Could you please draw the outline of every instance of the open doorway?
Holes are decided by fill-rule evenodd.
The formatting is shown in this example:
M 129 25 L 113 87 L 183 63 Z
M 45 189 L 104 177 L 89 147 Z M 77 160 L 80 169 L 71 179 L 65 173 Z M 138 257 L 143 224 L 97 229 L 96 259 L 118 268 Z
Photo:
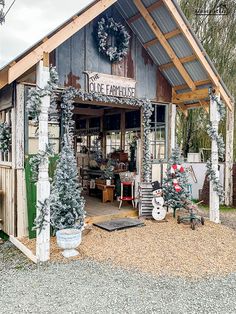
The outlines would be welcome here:
M 83 193 L 86 200 L 86 209 L 88 221 L 92 222 L 100 220 L 107 217 L 123 217 L 138 216 L 137 206 L 138 202 L 138 187 L 141 177 L 141 146 L 139 153 L 137 149 L 137 144 L 140 140 L 142 136 L 142 120 L 140 108 L 128 106 L 120 107 L 102 105 L 84 104 L 75 104 L 74 114 L 75 128 L 75 148 L 81 183 L 83 187 Z M 166 139 L 165 138 L 165 106 L 157 105 L 153 113 L 152 122 L 152 131 L 150 135 L 152 159 L 163 159 L 165 156 Z M 124 185 L 123 182 L 134 182 L 129 185 Z M 119 201 L 123 199 L 122 205 Z

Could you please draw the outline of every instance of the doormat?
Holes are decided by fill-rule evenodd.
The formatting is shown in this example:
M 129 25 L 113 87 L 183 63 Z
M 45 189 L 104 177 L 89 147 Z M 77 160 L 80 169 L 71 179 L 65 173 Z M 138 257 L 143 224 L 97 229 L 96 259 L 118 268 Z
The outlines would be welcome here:
M 94 223 L 94 225 L 105 230 L 110 232 L 118 230 L 121 230 L 134 227 L 138 227 L 145 226 L 145 224 L 141 221 L 138 219 L 124 218 L 122 219 L 116 219 L 108 221 L 106 221 L 98 223 Z

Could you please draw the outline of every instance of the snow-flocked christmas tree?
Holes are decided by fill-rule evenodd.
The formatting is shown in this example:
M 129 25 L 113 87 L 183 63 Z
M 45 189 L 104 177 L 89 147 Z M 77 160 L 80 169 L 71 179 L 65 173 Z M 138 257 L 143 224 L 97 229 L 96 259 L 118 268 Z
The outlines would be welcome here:
M 84 207 L 85 202 L 83 197 L 81 195 L 81 188 L 78 179 L 78 174 L 76 162 L 70 138 L 70 136 L 67 131 L 64 136 L 63 146 L 60 154 L 55 173 L 51 191 L 50 200 L 51 224 L 54 229 L 57 230 L 69 228 L 77 228 L 79 229 L 83 227 L 85 214 Z
M 169 160 L 166 172 L 166 176 L 163 180 L 163 193 L 165 201 L 174 211 L 174 216 L 175 218 L 175 213 L 177 209 L 184 208 L 186 203 L 190 196 L 188 185 L 187 175 L 181 163 L 182 163 L 179 148 L 172 149 L 172 154 Z

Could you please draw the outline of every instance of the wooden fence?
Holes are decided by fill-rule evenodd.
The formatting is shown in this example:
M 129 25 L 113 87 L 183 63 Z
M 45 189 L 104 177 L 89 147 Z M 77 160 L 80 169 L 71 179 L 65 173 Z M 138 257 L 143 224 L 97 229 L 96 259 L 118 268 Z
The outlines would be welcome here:
M 2 191 L 0 202 L 0 219 L 2 219 L 1 228 L 6 234 L 10 235 L 15 235 L 16 224 L 15 203 L 16 199 L 15 190 L 15 170 L 12 168 L 11 163 L 1 163 L 0 166 L 0 188 Z

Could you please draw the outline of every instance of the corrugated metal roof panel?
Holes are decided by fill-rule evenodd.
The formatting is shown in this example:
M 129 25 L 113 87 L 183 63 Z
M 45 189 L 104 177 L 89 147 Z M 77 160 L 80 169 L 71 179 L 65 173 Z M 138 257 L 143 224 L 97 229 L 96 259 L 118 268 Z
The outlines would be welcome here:
M 208 78 L 206 71 L 205 72 L 202 66 L 198 60 L 195 60 L 190 62 L 184 63 L 184 66 L 186 70 L 192 79 L 193 81 L 197 81 L 204 80 Z
M 165 75 L 171 84 L 172 86 L 176 86 L 180 85 L 185 84 L 185 82 L 178 70 L 174 67 L 173 67 L 171 68 L 170 68 L 163 70 L 164 75 Z
M 159 65 L 163 64 L 168 63 L 171 61 L 170 57 L 168 55 L 165 50 L 159 42 L 156 44 L 151 46 L 147 49 L 150 54 L 157 63 Z
M 178 90 L 177 89 L 176 94 L 180 94 L 184 93 L 191 92 L 191 89 L 180 89 L 182 90 Z
M 172 31 L 177 28 L 177 25 L 166 8 L 165 6 L 160 6 L 159 8 L 152 12 L 151 11 L 151 15 L 157 24 L 158 26 L 164 34 Z
M 144 0 L 142 1 L 145 6 L 147 7 L 151 5 L 156 2 L 158 1 L 156 0 Z
M 117 3 L 118 8 L 121 12 L 124 17 L 128 19 L 133 16 L 137 14 L 139 12 L 137 8 L 133 3 L 133 2 L 125 0 L 119 0 Z
M 169 39 L 168 41 L 170 45 L 174 51 L 176 55 L 180 58 L 189 56 L 193 54 L 193 51 L 188 43 L 182 34 L 181 34 L 179 35 L 178 35 Z
M 147 23 L 144 19 L 145 18 L 141 18 L 135 21 L 135 22 L 131 24 L 131 27 L 135 32 L 141 40 L 143 44 L 147 42 L 156 38 L 156 37 L 153 33 L 149 27 Z

